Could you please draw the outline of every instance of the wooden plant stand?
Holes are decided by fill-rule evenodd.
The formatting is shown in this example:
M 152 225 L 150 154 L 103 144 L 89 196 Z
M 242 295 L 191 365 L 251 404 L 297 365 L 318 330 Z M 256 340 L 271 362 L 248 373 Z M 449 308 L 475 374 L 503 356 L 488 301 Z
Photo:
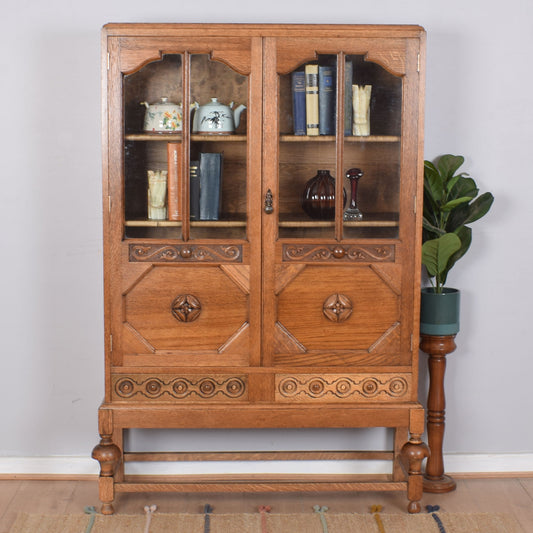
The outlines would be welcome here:
M 444 473 L 443 452 L 443 444 L 445 428 L 445 398 L 444 381 L 446 365 L 446 355 L 456 350 L 455 335 L 437 336 L 421 334 L 420 348 L 429 356 L 428 362 L 430 382 L 429 388 L 427 410 L 427 426 L 428 444 L 430 451 L 430 456 L 427 462 L 423 483 L 424 492 L 433 493 L 447 493 L 456 489 L 456 482 L 449 476 Z

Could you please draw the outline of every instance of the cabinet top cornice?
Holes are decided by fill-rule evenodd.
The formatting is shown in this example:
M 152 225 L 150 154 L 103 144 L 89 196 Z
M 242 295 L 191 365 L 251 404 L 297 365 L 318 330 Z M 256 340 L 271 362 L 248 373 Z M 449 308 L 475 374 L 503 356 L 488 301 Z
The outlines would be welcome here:
M 384 25 L 310 24 L 253 24 L 237 23 L 233 24 L 223 23 L 208 24 L 204 23 L 108 23 L 103 28 L 103 32 L 109 36 L 171 36 L 175 35 L 186 36 L 198 35 L 199 30 L 205 36 L 222 37 L 226 36 L 283 37 L 291 36 L 312 37 L 345 37 L 416 38 L 426 31 L 423 27 L 416 25 Z

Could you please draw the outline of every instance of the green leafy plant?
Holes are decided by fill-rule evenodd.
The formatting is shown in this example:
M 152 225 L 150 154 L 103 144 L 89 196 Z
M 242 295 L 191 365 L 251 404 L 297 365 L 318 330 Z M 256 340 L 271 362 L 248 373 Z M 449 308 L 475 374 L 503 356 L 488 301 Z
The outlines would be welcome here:
M 429 161 L 424 161 L 424 196 L 422 262 L 425 267 L 437 293 L 441 293 L 450 270 L 469 248 L 472 240 L 472 229 L 467 226 L 484 216 L 489 210 L 495 198 L 489 191 L 480 195 L 476 183 L 467 173 L 457 172 L 464 162 L 464 157 L 456 155 L 446 154 L 433 163 Z

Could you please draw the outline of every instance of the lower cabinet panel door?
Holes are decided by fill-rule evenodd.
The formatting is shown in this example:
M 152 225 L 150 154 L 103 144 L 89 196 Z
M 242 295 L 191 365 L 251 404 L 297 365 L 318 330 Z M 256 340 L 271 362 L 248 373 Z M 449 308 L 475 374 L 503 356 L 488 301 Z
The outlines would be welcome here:
M 397 354 L 400 350 L 400 298 L 394 287 L 370 266 L 306 266 L 278 292 L 277 299 L 277 320 L 274 326 L 274 364 L 318 365 L 348 365 L 362 362 L 386 364 L 387 354 Z M 395 364 L 389 355 L 390 363 Z
M 227 353 L 246 353 L 250 349 L 247 342 L 249 326 L 249 291 L 242 279 L 246 276 L 241 276 L 237 283 L 232 271 L 226 271 L 218 266 L 155 266 L 138 278 L 123 295 L 123 306 L 124 314 L 123 331 L 124 353 L 162 354 Z M 242 266 L 244 272 L 248 267 Z

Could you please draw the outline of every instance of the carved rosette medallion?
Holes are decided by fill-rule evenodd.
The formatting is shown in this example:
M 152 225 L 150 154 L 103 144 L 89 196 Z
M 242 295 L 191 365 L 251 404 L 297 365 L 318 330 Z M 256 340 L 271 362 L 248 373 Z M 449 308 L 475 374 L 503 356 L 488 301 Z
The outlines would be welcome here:
M 409 374 L 392 376 L 383 374 L 377 375 L 328 375 L 324 376 L 308 375 L 289 376 L 285 375 L 276 375 L 276 401 L 311 401 L 318 400 L 331 402 L 351 400 L 356 401 L 371 401 L 379 398 L 380 401 L 393 401 L 408 395 L 410 388 L 411 378 Z
M 128 398 L 135 394 L 136 390 L 135 391 L 136 383 L 130 379 L 124 378 L 119 381 L 115 386 L 115 390 L 119 397 Z
M 342 294 L 333 294 L 324 301 L 323 308 L 323 312 L 326 318 L 333 322 L 343 322 L 349 318 L 353 310 L 353 306 L 351 300 L 346 296 Z
M 164 378 L 155 376 L 137 375 L 133 376 L 115 376 L 113 391 L 116 400 L 129 399 L 136 401 L 156 400 L 165 401 L 179 400 L 190 401 L 227 399 L 232 400 L 247 400 L 247 381 L 246 376 L 169 376 Z
M 202 308 L 200 302 L 195 296 L 189 294 L 176 296 L 171 305 L 171 312 L 176 319 L 181 322 L 191 322 L 197 319 L 200 315 Z
M 174 262 L 186 262 L 219 263 L 241 263 L 243 255 L 241 245 L 186 245 L 129 244 L 129 262 L 161 262 L 165 263 Z
M 147 395 L 151 397 L 158 397 L 161 393 L 163 383 L 158 379 L 150 379 L 145 385 L 145 390 Z
M 320 246 L 308 244 L 284 244 L 282 251 L 282 261 L 287 262 L 295 261 L 316 263 L 319 262 L 348 262 L 352 263 L 357 262 L 393 262 L 395 259 L 395 246 L 386 244 L 376 245 L 360 245 L 340 246 L 336 244 L 332 245 Z

